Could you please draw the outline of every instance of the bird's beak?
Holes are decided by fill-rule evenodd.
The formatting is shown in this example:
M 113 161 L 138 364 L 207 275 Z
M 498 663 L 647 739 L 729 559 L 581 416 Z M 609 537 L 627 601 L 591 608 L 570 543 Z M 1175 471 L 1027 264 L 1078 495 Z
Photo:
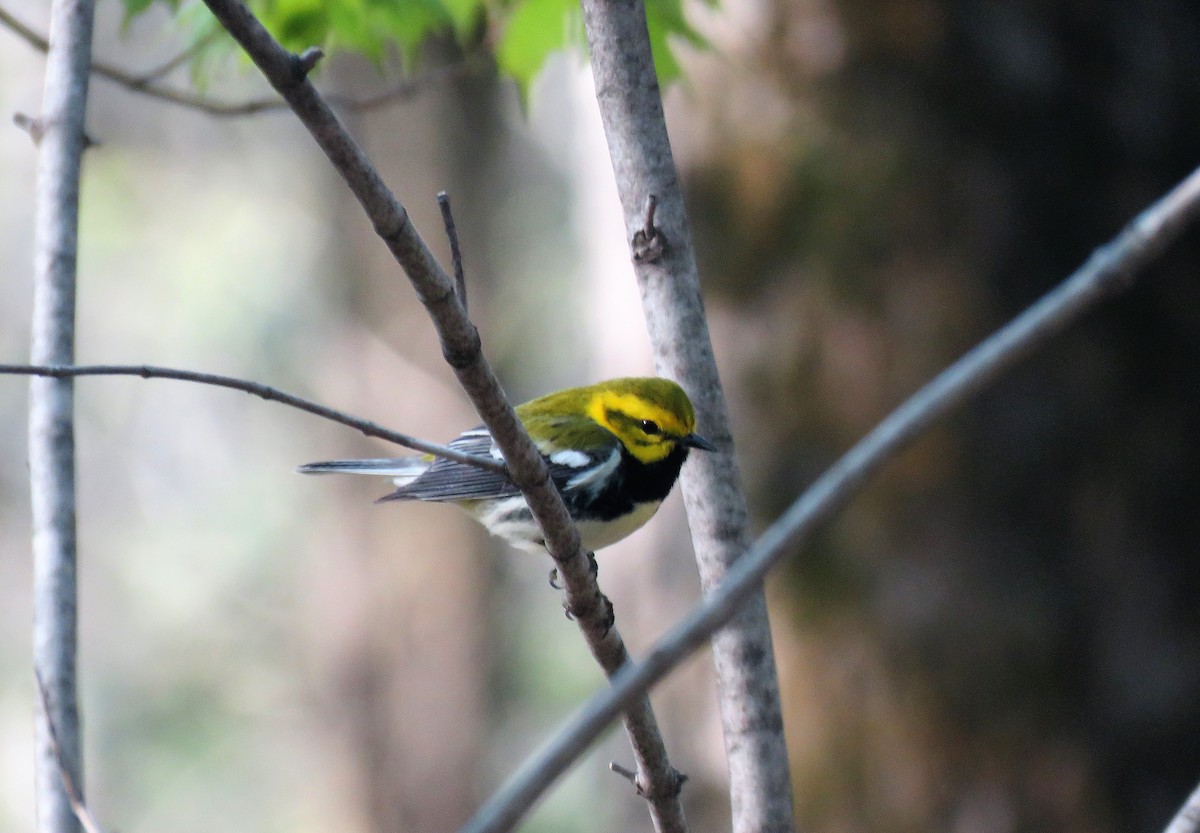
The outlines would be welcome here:
M 718 449 L 712 443 L 695 433 L 691 433 L 679 439 L 679 442 L 682 446 L 712 452 L 716 452 Z

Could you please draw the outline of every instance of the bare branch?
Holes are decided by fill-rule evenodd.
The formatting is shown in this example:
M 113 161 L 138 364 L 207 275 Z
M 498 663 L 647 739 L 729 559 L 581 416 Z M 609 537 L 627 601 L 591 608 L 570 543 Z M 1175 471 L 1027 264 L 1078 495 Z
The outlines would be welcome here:
M 43 53 L 49 52 L 49 45 L 48 40 L 24 24 L 2 7 L 0 7 L 0 23 L 26 41 L 35 48 Z
M 674 164 L 648 32 L 644 0 L 581 0 L 598 104 L 627 228 L 631 233 L 630 248 L 658 373 L 678 381 L 691 397 L 702 433 L 725 453 L 698 456 L 686 465 L 681 487 L 703 592 L 711 594 L 750 546 L 749 515 L 700 289 L 700 280 L 678 172 Z M 790 833 L 794 830 L 792 785 L 766 600 L 760 587 L 731 623 L 713 638 L 713 654 L 729 780 L 733 833 Z
M 294 57 L 280 46 L 240 0 L 205 0 L 206 5 L 229 31 L 305 125 L 355 195 L 380 236 L 404 270 L 436 327 L 444 356 L 488 428 L 508 464 L 510 480 L 522 491 L 565 585 L 565 603 L 580 628 L 594 657 L 610 678 L 631 662 L 613 622 L 612 606 L 599 589 L 575 527 L 556 488 L 550 482 L 545 461 L 528 436 L 482 354 L 480 336 L 456 298 L 454 286 L 411 223 L 407 213 L 325 101 L 306 79 L 297 79 L 291 69 Z M 671 766 L 647 696 L 627 702 L 624 720 L 650 802 L 651 817 L 659 833 L 682 833 L 686 829 L 678 796 L 681 777 Z
M 617 762 L 613 761 L 609 765 L 610 771 L 626 780 L 633 785 L 639 796 L 646 797 L 647 793 L 645 787 L 639 780 L 639 775 L 637 771 L 632 770 Z M 678 772 L 677 788 L 681 789 L 683 784 L 688 780 L 686 775 Z
M 1200 785 L 1191 794 L 1167 827 L 1163 833 L 1200 833 Z
M 87 806 L 67 766 L 58 737 L 58 732 L 53 719 L 47 690 L 39 672 L 35 668 L 35 680 L 42 712 L 47 723 L 50 744 L 58 765 L 59 774 L 73 813 L 87 833 L 105 833 Z
M 297 67 L 297 71 L 305 77 L 310 73 L 325 56 L 324 50 L 316 46 L 310 46 L 296 58 Z
M 636 787 L 637 785 L 636 777 L 637 773 L 614 761 L 609 764 L 609 770 L 628 781 Z
M 33 570 L 33 666 L 43 685 L 47 707 L 35 720 L 34 764 L 38 830 L 42 833 L 74 833 L 80 827 L 60 773 L 68 771 L 78 792 L 83 793 L 83 755 L 78 711 L 76 664 L 78 622 L 74 412 L 73 384 L 69 379 L 30 379 L 28 422 L 28 444 Z M 81 166 L 87 140 L 84 131 L 94 14 L 93 0 L 52 0 L 50 12 L 54 41 L 48 48 L 42 110 L 37 121 L 40 133 L 35 190 L 33 249 L 34 264 L 30 354 L 34 363 L 73 364 Z
M 44 129 L 41 120 L 30 116 L 24 113 L 18 112 L 13 115 L 13 122 L 15 126 L 29 134 L 30 137 L 35 146 L 40 144 Z
M 0 364 L 0 375 L 25 375 L 64 378 L 80 376 L 131 376 L 179 380 L 237 390 L 271 401 L 280 403 L 356 429 L 365 435 L 378 438 L 412 449 L 505 475 L 507 470 L 503 463 L 491 458 L 479 457 L 391 430 L 377 424 L 291 394 L 261 383 L 221 375 L 146 365 L 40 366 Z
M 436 194 L 450 248 L 454 278 L 455 292 L 463 309 L 464 313 L 468 312 L 468 303 L 463 263 L 457 231 L 451 208 L 450 201 L 447 193 L 443 191 Z
M 810 486 L 762 535 L 726 575 L 724 581 L 656 644 L 643 660 L 622 670 L 606 689 L 595 695 L 554 737 L 520 767 L 501 790 L 494 794 L 462 829 L 461 833 L 497 833 L 510 829 L 567 766 L 582 754 L 631 699 L 639 698 L 737 615 L 742 606 L 758 592 L 767 573 L 789 553 L 795 553 L 817 526 L 848 502 L 868 479 L 915 438 L 1101 302 L 1131 287 L 1137 274 L 1200 213 L 1200 168 L 1130 223 L 1116 239 L 1096 250 L 1085 264 L 1058 287 L 947 368 L 896 409 Z M 1193 810 L 1200 805 L 1200 795 L 1193 795 L 1182 812 L 1195 822 Z M 1166 833 L 1192 833 L 1183 823 Z
M 428 88 L 453 81 L 464 79 L 483 72 L 493 65 L 490 56 L 483 54 L 472 54 L 450 64 L 424 72 L 417 76 L 398 82 L 390 88 L 378 94 L 361 98 L 351 98 L 346 96 L 328 95 L 325 99 L 334 106 L 350 112 L 363 113 L 374 111 L 398 102 L 412 99 L 418 93 Z
M 180 53 L 156 67 L 132 79 L 143 88 L 150 85 L 168 75 L 195 57 L 197 53 L 208 46 L 221 34 L 221 30 L 215 29 L 206 34 Z
M 35 146 L 39 146 L 45 131 L 45 125 L 41 119 L 32 117 L 24 113 L 15 112 L 12 119 L 14 125 L 28 134 Z M 85 150 L 100 144 L 85 133 L 83 137 L 83 145 Z
M 278 97 L 254 99 L 243 102 L 223 102 L 186 90 L 177 89 L 159 83 L 162 77 L 187 60 L 210 39 L 211 35 L 161 66 L 141 74 L 130 72 L 108 63 L 97 61 L 90 64 L 93 73 L 130 91 L 217 117 L 239 117 L 286 110 L 289 105 Z M 401 81 L 382 93 L 360 99 L 343 96 L 329 96 L 328 102 L 347 111 L 368 112 L 412 97 L 426 88 L 478 72 L 486 62 L 480 57 L 469 57 L 462 60 Z M 49 47 L 47 39 L 20 21 L 0 6 L 0 24 L 12 31 L 37 50 L 45 53 Z

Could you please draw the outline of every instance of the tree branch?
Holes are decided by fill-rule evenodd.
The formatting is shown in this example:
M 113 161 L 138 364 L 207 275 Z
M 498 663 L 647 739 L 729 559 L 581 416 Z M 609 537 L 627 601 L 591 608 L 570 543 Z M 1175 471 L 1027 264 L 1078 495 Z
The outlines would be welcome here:
M 1169 824 L 1163 833 L 1200 833 L 1200 785 L 1191 794 Z
M 468 313 L 468 297 L 465 279 L 465 273 L 457 231 L 448 194 L 444 191 L 437 193 L 437 200 L 441 213 L 451 255 L 455 291 L 464 313 Z
M 375 423 L 316 403 L 260 383 L 221 375 L 146 365 L 39 366 L 7 364 L 0 364 L 0 375 L 24 375 L 61 378 L 84 376 L 131 376 L 179 380 L 243 391 L 266 400 L 280 403 L 356 429 L 365 435 L 385 440 L 408 448 L 506 475 L 507 469 L 502 463 L 493 459 L 475 456 L 388 429 Z
M 49 697 L 42 679 L 35 669 L 35 679 L 42 713 L 46 720 L 50 743 L 58 764 L 60 778 L 74 815 L 86 833 L 105 833 L 87 806 L 79 789 L 75 783 L 63 757 L 56 727 L 51 715 Z
M 611 687 L 596 694 L 542 749 L 525 761 L 505 786 L 494 794 L 462 829 L 461 833 L 498 833 L 510 829 L 564 769 L 585 751 L 630 699 L 640 697 L 737 615 L 743 604 L 754 597 L 770 569 L 803 544 L 817 526 L 848 502 L 869 478 L 923 432 L 1101 302 L 1130 288 L 1137 274 L 1191 222 L 1200 216 L 1200 167 L 1165 196 L 1135 218 L 1113 241 L 1097 249 L 1083 266 L 1060 285 L 946 369 L 897 408 L 810 486 L 762 535 L 726 575 L 725 580 L 658 642 L 642 661 L 626 668 L 611 681 Z M 1179 829 L 1169 828 L 1167 833 L 1188 833 L 1200 795 L 1193 795 L 1183 810 Z
M 80 829 L 61 775 L 64 770 L 82 798 L 84 784 L 76 682 L 77 620 L 77 569 L 73 394 L 71 380 L 38 378 L 30 381 L 28 432 L 33 562 L 33 657 L 35 673 L 43 684 L 47 706 L 35 719 L 35 779 L 38 830 L 42 833 L 74 833 Z M 34 230 L 34 287 L 31 354 L 34 363 L 67 365 L 73 362 L 80 175 L 86 140 L 84 131 L 94 11 L 92 0 L 53 0 L 50 11 L 52 40 L 47 55 L 42 114 L 38 120 L 39 133 Z
M 111 64 L 99 61 L 91 63 L 91 72 L 132 92 L 217 117 L 239 117 L 285 110 L 290 105 L 278 98 L 262 98 L 239 102 L 224 102 L 186 90 L 178 89 L 158 83 L 162 77 L 190 58 L 209 37 L 204 39 L 160 66 L 145 73 L 133 73 Z M 369 112 L 400 101 L 411 99 L 422 90 L 434 85 L 466 77 L 480 69 L 484 62 L 479 57 L 470 57 L 401 81 L 379 94 L 359 99 L 345 96 L 330 95 L 327 100 L 336 107 L 356 112 Z M 44 53 L 49 49 L 48 40 L 0 6 L 0 23 L 36 49 Z
M 1200 786 L 1198 786 L 1183 804 L 1163 833 L 1200 833 Z
M 297 65 L 297 57 L 284 50 L 239 0 L 205 0 L 206 5 L 237 41 L 298 116 L 346 182 L 409 279 L 433 321 L 445 357 L 503 453 L 512 481 L 520 488 L 542 533 L 565 586 L 565 602 L 580 628 L 594 657 L 610 678 L 630 663 L 628 652 L 614 625 L 611 605 L 598 588 L 576 530 L 558 492 L 549 479 L 547 465 L 525 431 L 482 354 L 479 335 L 456 297 L 454 286 L 411 223 L 407 211 L 384 184 L 377 171 Z M 662 833 L 682 833 L 686 829 L 678 796 L 681 777 L 671 766 L 647 696 L 627 701 L 624 717 L 655 826 Z
M 170 59 L 132 79 L 133 83 L 140 89 L 150 85 L 168 75 L 192 59 L 201 51 L 208 46 L 221 34 L 221 30 L 214 29 L 198 39 L 192 44 Z
M 658 373 L 676 379 L 691 397 L 701 429 L 725 454 L 697 455 L 688 464 L 681 485 L 703 591 L 711 594 L 750 546 L 749 516 L 700 290 L 700 283 L 680 182 L 667 132 L 642 0 L 581 0 L 599 107 L 629 236 L 633 263 Z M 733 833 L 788 833 L 794 828 L 792 790 L 779 690 L 765 596 L 760 587 L 730 623 L 713 637 L 713 654 L 730 785 Z

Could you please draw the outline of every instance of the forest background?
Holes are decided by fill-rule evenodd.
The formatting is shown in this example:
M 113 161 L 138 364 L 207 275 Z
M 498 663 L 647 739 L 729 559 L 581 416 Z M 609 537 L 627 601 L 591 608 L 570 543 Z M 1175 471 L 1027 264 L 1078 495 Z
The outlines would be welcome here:
M 813 830 L 1159 830 L 1195 783 L 1200 735 L 1200 563 L 1197 546 L 1200 309 L 1192 233 L 1129 294 L 1077 327 L 904 455 L 769 586 L 800 825 Z M 755 518 L 762 524 L 902 397 L 1065 274 L 1195 163 L 1200 90 L 1200 13 L 1185 4 L 731 2 L 688 10 L 712 49 L 680 48 L 684 76 L 668 89 L 668 120 L 685 181 L 712 324 Z M 246 396 L 169 382 L 80 380 L 81 681 L 91 806 L 119 830 L 448 830 L 601 680 L 544 582 L 547 563 L 505 552 L 446 508 L 374 506 L 372 483 L 300 480 L 290 469 L 311 459 L 380 452 L 382 445 Z M 168 364 L 256 378 L 437 441 L 476 421 L 445 370 L 424 314 L 307 136 L 284 111 L 220 120 L 94 82 L 81 233 L 79 360 Z M 555 56 L 532 84 L 524 111 L 513 83 L 485 70 L 427 79 L 410 100 L 349 119 L 430 240 L 440 226 L 433 193 L 451 192 L 467 259 L 473 315 L 513 400 L 601 377 L 649 372 L 650 360 L 588 76 L 577 56 Z M 28 513 L 22 381 L 0 383 L 0 829 L 31 829 Z M 687 608 L 698 593 L 677 504 L 647 531 L 602 555 L 602 580 L 635 653 Z M 726 826 L 720 740 L 706 659 L 696 659 L 655 697 L 696 831 Z M 27 353 L 33 149 L 24 133 L 0 130 L 0 355 L 16 361 Z M 645 825 L 644 810 L 603 766 L 628 754 L 619 737 L 586 759 L 525 828 L 592 831 Z M 96 58 L 138 71 L 179 52 L 167 11 L 155 8 L 123 27 L 121 7 L 101 3 Z M 0 111 L 37 113 L 42 67 L 35 50 L 0 28 Z M 343 54 L 323 69 L 322 85 L 358 96 L 387 86 L 371 62 Z M 208 79 L 206 95 L 231 99 L 265 94 L 254 74 L 232 68 Z M 4 7 L 44 32 L 43 5 L 18 1 Z M 446 43 L 427 62 L 456 60 Z

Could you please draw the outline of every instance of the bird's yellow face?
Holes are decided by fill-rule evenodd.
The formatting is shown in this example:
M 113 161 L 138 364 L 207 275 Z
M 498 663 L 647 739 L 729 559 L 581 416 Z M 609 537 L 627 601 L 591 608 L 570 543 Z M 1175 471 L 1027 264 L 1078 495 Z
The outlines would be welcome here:
M 690 402 L 682 390 L 672 382 L 660 379 L 628 380 L 629 384 L 611 383 L 597 386 L 592 390 L 587 406 L 588 416 L 617 436 L 628 451 L 642 463 L 649 464 L 663 460 L 683 442 L 689 444 L 685 439 L 692 437 L 695 427 L 695 416 Z

